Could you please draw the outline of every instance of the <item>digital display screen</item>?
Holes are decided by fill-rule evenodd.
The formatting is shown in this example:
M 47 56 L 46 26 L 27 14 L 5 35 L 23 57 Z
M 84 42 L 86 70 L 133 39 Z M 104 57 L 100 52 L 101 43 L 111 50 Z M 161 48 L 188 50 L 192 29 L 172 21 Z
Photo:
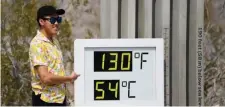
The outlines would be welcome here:
M 132 51 L 94 51 L 94 72 L 109 71 L 115 71 L 119 72 L 124 71 L 132 71 Z
M 94 80 L 94 100 L 120 100 L 120 80 Z

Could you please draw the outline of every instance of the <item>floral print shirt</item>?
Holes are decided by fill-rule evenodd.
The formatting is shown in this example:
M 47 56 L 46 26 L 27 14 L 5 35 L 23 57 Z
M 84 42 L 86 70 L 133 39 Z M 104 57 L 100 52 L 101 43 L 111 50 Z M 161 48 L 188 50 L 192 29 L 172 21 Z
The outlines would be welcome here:
M 34 66 L 39 65 L 44 65 L 48 67 L 48 72 L 55 74 L 53 75 L 65 76 L 65 72 L 64 68 L 63 61 L 62 53 L 59 46 L 59 42 L 55 39 L 57 38 L 53 38 L 53 42 L 52 42 L 39 31 L 37 31 L 37 35 L 33 38 L 30 44 L 29 53 L 29 58 L 30 62 L 32 79 L 31 84 L 33 92 L 34 90 L 35 95 L 41 94 L 41 95 L 40 99 L 46 102 L 51 103 L 63 103 L 65 96 L 66 91 L 65 87 L 66 88 L 65 84 L 55 85 L 51 85 L 53 86 L 46 85 L 41 82 L 36 70 L 35 71 Z

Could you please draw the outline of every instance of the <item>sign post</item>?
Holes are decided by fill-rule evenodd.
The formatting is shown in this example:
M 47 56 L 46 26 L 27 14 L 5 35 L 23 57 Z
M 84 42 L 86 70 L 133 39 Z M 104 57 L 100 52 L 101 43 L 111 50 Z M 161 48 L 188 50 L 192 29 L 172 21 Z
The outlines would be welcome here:
M 79 39 L 75 40 L 74 45 L 75 50 L 74 51 L 75 60 L 74 66 L 77 73 L 82 75 L 76 80 L 75 87 L 75 105 L 80 106 L 96 105 L 99 106 L 103 105 L 105 106 L 110 105 L 114 106 L 116 105 L 133 106 L 131 105 L 140 106 L 164 106 L 164 47 L 163 39 L 144 39 Z

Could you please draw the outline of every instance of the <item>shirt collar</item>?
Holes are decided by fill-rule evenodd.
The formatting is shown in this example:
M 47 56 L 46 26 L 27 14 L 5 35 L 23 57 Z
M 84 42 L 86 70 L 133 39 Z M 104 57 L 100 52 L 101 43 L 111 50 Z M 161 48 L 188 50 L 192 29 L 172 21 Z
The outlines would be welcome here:
M 43 33 L 38 30 L 37 31 L 37 35 L 38 39 L 46 42 L 51 42 L 52 43 Z M 55 43 L 55 38 L 53 36 L 53 43 Z

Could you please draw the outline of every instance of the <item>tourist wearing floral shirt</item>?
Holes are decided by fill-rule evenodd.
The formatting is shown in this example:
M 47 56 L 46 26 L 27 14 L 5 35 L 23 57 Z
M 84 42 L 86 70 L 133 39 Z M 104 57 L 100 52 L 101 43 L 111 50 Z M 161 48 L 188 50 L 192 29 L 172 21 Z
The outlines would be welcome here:
M 37 15 L 37 21 L 39 25 L 40 29 L 37 30 L 37 34 L 36 35 L 32 40 L 30 44 L 29 54 L 29 58 L 30 60 L 32 81 L 31 84 L 33 93 L 32 94 L 32 105 L 35 106 L 66 106 L 66 88 L 65 83 L 68 82 L 72 82 L 78 78 L 80 76 L 74 72 L 69 76 L 65 76 L 65 71 L 63 63 L 63 58 L 62 51 L 61 51 L 59 43 L 55 37 L 57 35 L 59 23 L 61 23 L 62 19 L 59 15 L 62 15 L 66 12 L 62 9 L 60 9 L 56 10 L 56 8 L 52 6 L 43 6 L 38 10 Z

